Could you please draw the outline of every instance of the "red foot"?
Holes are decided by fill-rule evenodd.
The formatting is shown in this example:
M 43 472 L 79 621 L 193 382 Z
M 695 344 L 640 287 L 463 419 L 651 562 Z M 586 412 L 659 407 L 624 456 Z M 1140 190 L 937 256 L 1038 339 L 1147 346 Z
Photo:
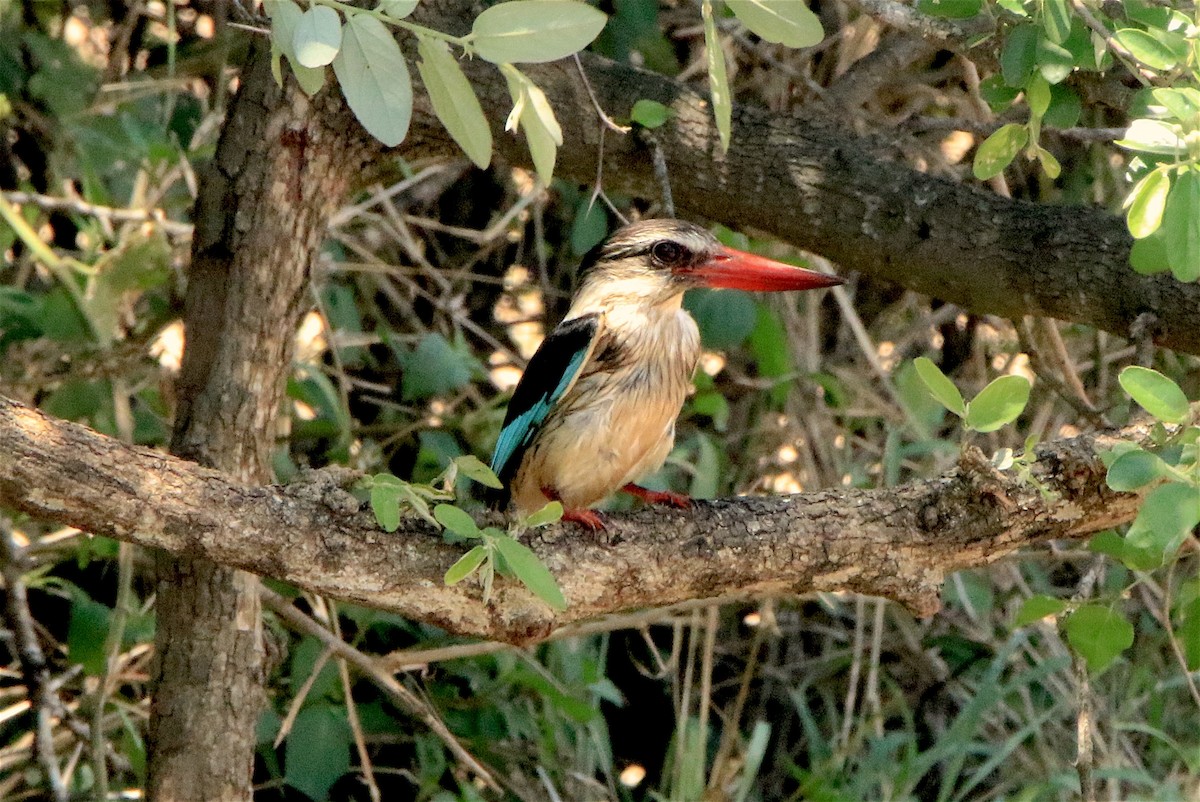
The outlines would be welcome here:
M 606 530 L 606 524 L 602 515 L 594 510 L 584 509 L 572 510 L 574 509 L 564 509 L 562 520 L 569 521 L 577 523 L 593 532 L 598 532 Z
M 692 502 L 688 495 L 669 491 L 656 491 L 647 489 L 632 483 L 628 483 L 621 490 L 640 499 L 649 504 L 668 505 L 683 509 L 690 508 Z

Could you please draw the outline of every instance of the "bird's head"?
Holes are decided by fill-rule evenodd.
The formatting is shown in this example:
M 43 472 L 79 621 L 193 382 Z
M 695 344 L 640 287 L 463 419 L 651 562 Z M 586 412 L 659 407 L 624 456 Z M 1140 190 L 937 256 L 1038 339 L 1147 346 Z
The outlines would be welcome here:
M 710 232 L 692 223 L 671 219 L 652 219 L 633 223 L 618 230 L 584 258 L 581 295 L 659 304 L 677 298 L 688 289 L 702 287 L 765 291 L 807 290 L 835 286 L 844 282 L 841 278 L 786 264 L 724 246 Z

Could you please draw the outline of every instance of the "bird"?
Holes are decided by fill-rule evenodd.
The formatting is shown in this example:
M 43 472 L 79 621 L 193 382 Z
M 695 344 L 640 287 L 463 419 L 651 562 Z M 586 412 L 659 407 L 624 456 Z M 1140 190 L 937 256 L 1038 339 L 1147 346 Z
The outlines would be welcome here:
M 764 291 L 809 290 L 843 284 L 842 278 L 778 262 L 722 245 L 709 230 L 690 222 L 666 218 L 640 220 L 620 228 L 585 255 L 580 267 L 578 289 L 563 320 L 545 338 L 528 363 L 508 405 L 490 465 L 504 487 L 490 496 L 491 505 L 527 515 L 556 500 L 564 506 L 563 518 L 595 531 L 606 529 L 605 518 L 591 508 L 620 490 L 650 503 L 686 507 L 691 503 L 685 494 L 645 489 L 636 481 L 660 468 L 674 445 L 675 422 L 687 397 L 701 353 L 699 326 L 681 305 L 685 291 L 700 287 Z

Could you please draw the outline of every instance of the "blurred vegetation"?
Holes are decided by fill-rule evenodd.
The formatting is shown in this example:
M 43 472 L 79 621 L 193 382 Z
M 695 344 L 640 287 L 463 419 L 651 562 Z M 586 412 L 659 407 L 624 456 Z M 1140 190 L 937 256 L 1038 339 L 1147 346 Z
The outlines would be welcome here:
M 502 783 L 509 798 L 548 800 L 1065 800 L 1079 797 L 1076 736 L 1080 707 L 1088 708 L 1100 799 L 1190 800 L 1200 795 L 1200 645 L 1200 585 L 1194 532 L 1178 555 L 1147 564 L 1124 554 L 1117 532 L 1083 543 L 1056 543 L 948 578 L 943 612 L 921 621 L 889 602 L 844 593 L 649 612 L 527 650 L 459 643 L 434 627 L 315 597 L 297 604 L 354 647 L 403 669 L 396 675 Z M 0 358 L 0 391 L 129 442 L 162 446 L 170 431 L 192 203 L 252 33 L 211 15 L 223 2 L 23 1 L 0 8 Z M 895 485 L 946 469 L 967 439 L 990 452 L 1127 420 L 1137 411 L 1116 381 L 1120 367 L 1141 361 L 1200 395 L 1200 362 L 1080 326 L 987 318 L 857 276 L 848 287 L 818 298 L 697 293 L 687 298 L 708 349 L 679 424 L 678 447 L 652 485 L 703 496 Z M 490 454 L 507 395 L 541 334 L 565 312 L 575 264 L 617 221 L 587 188 L 558 180 L 543 190 L 524 169 L 396 158 L 338 212 L 322 252 L 312 310 L 302 325 L 275 466 L 280 482 L 305 467 L 337 464 L 429 483 L 457 456 Z M 150 559 L 125 545 L 16 516 L 11 527 L 25 558 L 4 576 L 24 576 L 36 630 L 61 700 L 52 743 L 72 792 L 87 797 L 103 772 L 112 791 L 142 786 L 154 613 Z M 255 770 L 261 799 L 490 799 L 437 737 L 367 675 L 347 670 L 321 641 L 266 614 L 276 659 Z M 984 136 L 940 120 L 992 124 L 986 102 L 1018 90 L 965 74 L 963 57 L 933 48 L 893 72 L 854 74 L 863 56 L 896 47 L 897 34 L 842 2 L 814 4 L 830 35 L 819 47 L 801 51 L 764 43 L 722 17 L 730 79 L 739 100 L 781 111 L 819 107 L 844 125 L 875 136 L 889 156 L 948 177 L 971 181 L 971 152 Z M 594 49 L 706 87 L 699 7 L 686 1 L 604 0 L 611 20 Z M 1098 203 L 1117 212 L 1128 185 L 1126 156 L 1109 140 L 1041 132 L 1063 172 L 1051 180 L 1036 162 L 1017 159 L 1004 174 L 1011 194 L 1045 203 Z M 10 619 L 0 646 L 0 799 L 42 798 L 48 781 L 33 749 L 33 721 Z M 1029 404 L 1013 426 L 969 435 L 921 384 L 913 358 L 934 360 L 969 398 L 1001 375 L 1037 376 Z M 1089 74 L 1055 89 L 1074 110 L 1063 127 L 1125 126 L 1126 110 L 1102 99 L 1130 95 L 1129 81 Z M 1086 601 L 1101 641 L 1112 616 L 1127 624 L 1132 644 L 1090 671 L 1052 617 Z M 783 258 L 820 259 L 723 229 L 726 241 Z M 656 213 L 653 200 L 611 197 L 612 207 L 630 216 Z M 1067 601 L 1030 616 L 1029 598 Z

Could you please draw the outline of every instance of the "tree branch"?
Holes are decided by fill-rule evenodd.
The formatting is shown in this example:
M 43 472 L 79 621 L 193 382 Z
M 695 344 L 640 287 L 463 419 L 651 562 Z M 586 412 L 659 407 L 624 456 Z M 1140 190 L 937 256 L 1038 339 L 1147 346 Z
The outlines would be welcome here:
M 689 511 L 650 509 L 612 517 L 609 544 L 567 525 L 532 534 L 530 545 L 556 576 L 571 606 L 557 614 L 515 583 L 501 581 L 490 605 L 484 605 L 474 583 L 445 587 L 442 574 L 463 553 L 416 518 L 406 520 L 397 534 L 386 534 L 339 483 L 347 472 L 322 471 L 288 487 L 251 485 L 155 450 L 133 447 L 0 396 L 0 501 L 35 516 L 105 535 L 274 577 L 315 592 L 397 612 L 463 634 L 518 643 L 537 641 L 564 624 L 619 610 L 671 604 L 685 599 L 846 589 L 898 599 L 920 614 L 932 614 L 939 605 L 939 584 L 947 571 L 988 563 L 1024 545 L 1051 538 L 1076 538 L 1132 520 L 1141 496 L 1108 490 L 1098 453 L 1116 436 L 1145 442 L 1150 427 L 1136 424 L 1113 435 L 1090 434 L 1040 445 L 1033 475 L 1058 498 L 1048 502 L 1035 486 L 994 470 L 977 450 L 966 450 L 957 468 L 940 477 L 886 490 L 833 489 L 800 495 L 700 501 Z
M 1167 273 L 1143 277 L 1132 270 L 1127 259 L 1133 241 L 1121 219 L 1096 208 L 1038 204 L 1002 198 L 978 188 L 934 177 L 880 157 L 869 140 L 821 118 L 735 105 L 730 151 L 721 152 L 708 97 L 666 77 L 583 53 L 580 57 L 601 107 L 620 121 L 641 97 L 667 104 L 675 114 L 655 135 L 662 148 L 680 213 L 764 231 L 855 270 L 970 309 L 1017 320 L 1028 314 L 1082 323 L 1126 337 L 1138 315 L 1151 311 L 1161 323 L 1153 336 L 1158 345 L 1200 355 L 1200 327 L 1195 325 L 1194 310 L 1200 307 L 1200 283 L 1181 284 Z M 555 173 L 585 184 L 595 180 L 600 128 L 587 89 L 570 59 L 560 63 L 521 66 L 547 93 L 565 133 Z M 653 199 L 660 195 L 650 156 L 637 137 L 608 135 L 603 148 L 605 189 Z M 498 151 L 511 163 L 530 164 L 525 142 L 501 129 L 511 104 L 505 81 L 494 66 L 479 59 L 462 62 L 491 122 Z M 459 152 L 432 113 L 424 92 L 417 92 L 417 109 L 404 150 L 455 154 Z M 469 0 L 440 0 L 419 6 L 424 24 L 461 34 L 472 17 Z

